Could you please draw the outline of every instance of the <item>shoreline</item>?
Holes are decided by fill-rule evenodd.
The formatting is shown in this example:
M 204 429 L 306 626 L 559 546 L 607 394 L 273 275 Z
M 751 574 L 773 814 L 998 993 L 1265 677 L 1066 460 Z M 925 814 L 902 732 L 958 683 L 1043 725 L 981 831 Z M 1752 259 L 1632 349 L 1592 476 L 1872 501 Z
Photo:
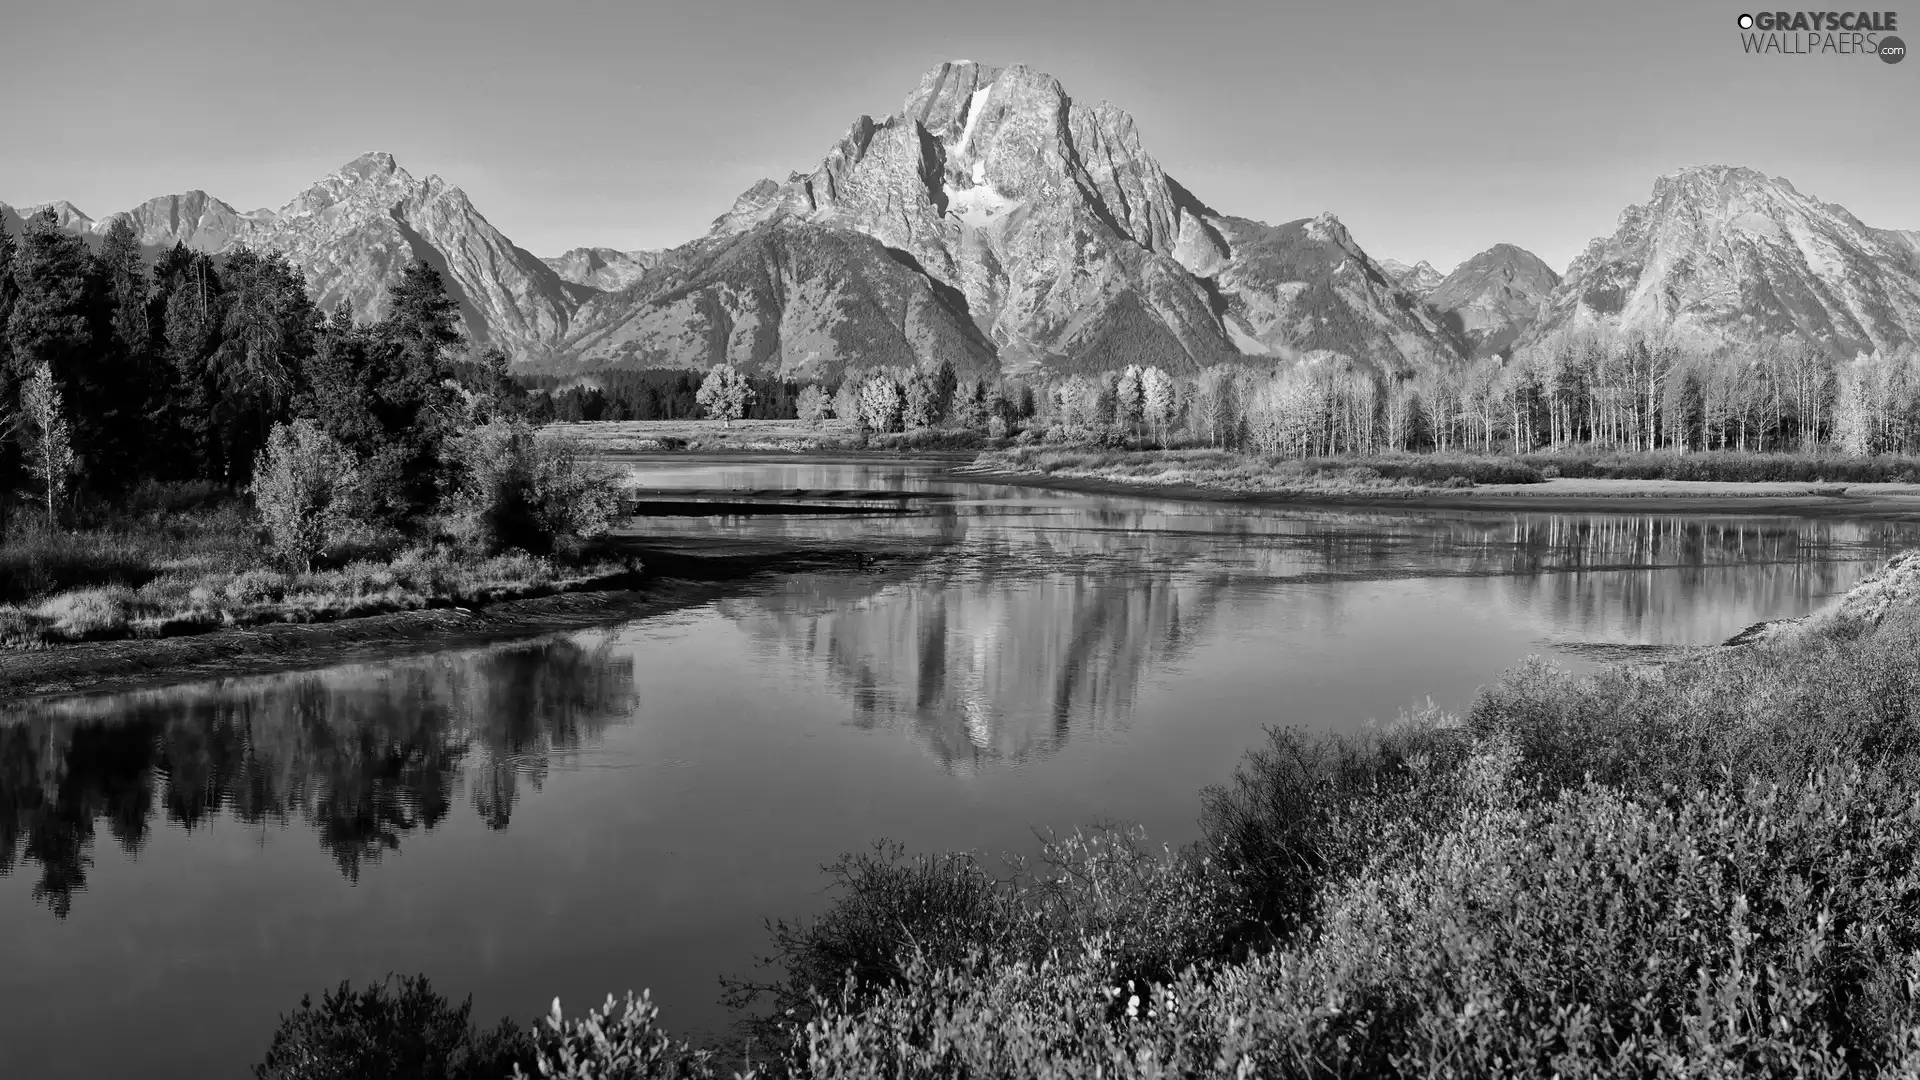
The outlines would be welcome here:
M 1297 507 L 1386 510 L 1527 510 L 1577 512 L 1690 513 L 1775 513 L 1790 516 L 1920 516 L 1920 484 L 1825 484 L 1773 482 L 1554 479 L 1535 484 L 1483 485 L 1468 489 L 1416 488 L 1342 492 L 1302 490 L 1238 490 L 1192 483 L 1119 480 L 1101 477 L 962 467 L 948 471 L 952 476 L 970 481 L 1085 493 L 1207 502 Z
M 844 549 L 726 550 L 718 539 L 707 551 L 697 544 L 658 549 L 636 545 L 648 569 L 626 586 L 565 591 L 466 608 L 442 606 L 307 623 L 270 623 L 164 638 L 122 638 L 0 653 L 0 707 L 30 698 L 113 692 L 223 678 L 305 670 L 359 660 L 371 661 L 450 648 L 472 647 L 606 626 L 682 609 L 745 591 L 773 576 L 824 570 L 875 569 L 897 557 Z
M 163 638 L 120 638 L 0 652 L 0 706 L 33 697 L 117 691 L 226 677 L 298 670 L 601 627 L 693 606 L 750 589 L 772 577 L 814 571 L 873 570 L 911 556 L 910 552 L 763 544 L 719 536 L 627 545 L 645 567 L 637 579 L 623 574 L 596 585 L 462 608 L 446 605 L 311 622 L 259 624 Z M 937 455 L 912 455 L 954 480 L 1088 494 L 1306 509 L 1778 514 L 1785 516 L 1920 517 L 1920 485 L 1557 480 L 1528 485 L 1489 485 L 1468 489 L 1415 488 L 1374 492 L 1244 491 L 1186 483 L 1162 483 L 978 468 Z M 846 511 L 843 506 L 783 507 L 797 495 L 827 503 L 842 502 L 843 493 L 760 492 L 705 504 L 655 508 L 668 513 Z M 672 463 L 708 455 L 648 454 L 632 456 Z M 745 453 L 713 456 L 780 460 L 787 456 Z M 1750 627 L 1728 645 L 1750 639 L 1758 627 Z M 901 499 L 926 498 L 928 493 L 903 493 Z

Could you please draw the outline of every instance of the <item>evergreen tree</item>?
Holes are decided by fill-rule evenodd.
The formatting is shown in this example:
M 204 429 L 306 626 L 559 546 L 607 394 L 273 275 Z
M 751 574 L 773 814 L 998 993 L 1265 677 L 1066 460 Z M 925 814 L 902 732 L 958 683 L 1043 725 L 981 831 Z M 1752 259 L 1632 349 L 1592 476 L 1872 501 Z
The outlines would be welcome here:
M 76 386 L 75 375 L 84 375 L 97 345 L 95 293 L 91 259 L 83 240 L 61 230 L 50 208 L 27 219 L 17 252 L 13 255 L 15 294 L 7 323 L 7 342 L 16 379 L 45 365 L 54 381 L 75 387 L 77 400 L 92 388 Z M 97 429 L 85 415 L 76 418 L 73 442 L 84 467 L 90 466 Z
M 413 516 L 432 504 L 436 472 L 443 445 L 461 419 L 453 352 L 464 344 L 457 304 L 447 295 L 441 276 L 423 260 L 411 263 L 389 294 L 389 315 L 368 332 L 368 359 L 374 394 L 374 411 L 383 433 L 383 444 L 369 467 L 370 484 L 378 504 L 394 520 Z
M 92 416 L 97 433 L 93 450 L 96 479 L 124 487 L 151 473 L 153 442 L 145 420 L 156 399 L 166 393 L 166 381 L 156 376 L 152 345 L 149 286 L 138 235 L 124 214 L 114 218 L 94 262 L 97 342 L 83 371 L 76 373 L 76 384 Z
M 386 443 L 385 431 L 372 408 L 374 374 L 366 332 L 355 326 L 344 303 L 314 334 L 313 347 L 302 364 L 300 387 L 294 408 L 297 415 L 314 419 L 327 434 L 363 458 L 371 458 Z
M 151 351 L 148 278 L 144 269 L 140 240 L 125 214 L 114 217 L 102 244 L 97 260 L 111 313 L 110 318 L 114 335 L 127 355 L 144 361 Z
M 156 339 L 164 360 L 161 370 L 168 389 L 148 419 L 166 445 L 173 450 L 162 459 L 173 462 L 172 478 L 217 476 L 211 414 L 220 394 L 211 360 L 218 346 L 223 303 L 222 283 L 209 257 L 176 244 L 155 265 L 152 310 L 160 314 Z
M 234 484 L 244 481 L 273 424 L 284 418 L 294 390 L 294 378 L 303 357 L 311 347 L 312 311 L 303 274 L 278 253 L 263 256 L 242 246 L 227 257 L 224 277 L 228 292 L 220 326 L 221 341 L 212 358 L 220 396 L 215 414 L 222 479 Z

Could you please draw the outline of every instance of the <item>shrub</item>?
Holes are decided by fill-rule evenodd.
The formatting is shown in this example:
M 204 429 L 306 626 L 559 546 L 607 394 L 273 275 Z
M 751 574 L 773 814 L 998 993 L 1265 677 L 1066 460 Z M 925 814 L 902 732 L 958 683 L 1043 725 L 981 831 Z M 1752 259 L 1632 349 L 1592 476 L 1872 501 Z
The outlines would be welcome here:
M 535 448 L 531 500 L 536 526 L 552 551 L 573 552 L 582 542 L 606 533 L 620 512 L 621 504 L 615 472 L 582 453 L 577 443 L 561 437 L 540 438 Z
M 71 640 L 116 636 L 126 627 L 134 597 L 132 591 L 124 586 L 109 586 L 63 594 L 47 600 L 39 606 L 37 613 L 49 623 L 49 629 L 53 635 Z
M 710 1054 L 671 1040 L 658 1025 L 658 1011 L 644 991 L 637 1000 L 631 993 L 618 1002 L 610 995 L 599 1010 L 590 1010 L 585 1018 L 566 1020 L 556 997 L 551 1012 L 536 1030 L 536 1075 L 561 1080 L 694 1080 L 714 1075 Z M 515 1062 L 512 1077 L 523 1080 L 531 1075 Z
M 1209 852 L 1244 893 L 1248 923 L 1230 930 L 1239 941 L 1223 942 L 1223 949 L 1290 934 L 1307 924 L 1326 884 L 1358 872 L 1392 830 L 1444 821 L 1459 797 L 1455 774 L 1472 748 L 1465 732 L 1431 706 L 1390 727 L 1371 729 L 1358 735 L 1314 734 L 1295 729 L 1269 729 L 1266 746 L 1249 751 L 1230 784 L 1207 788 L 1202 794 L 1202 826 Z
M 534 1062 L 533 1045 L 528 1035 L 506 1019 L 490 1032 L 477 1031 L 469 1022 L 471 998 L 454 1007 L 432 988 L 426 976 L 401 977 L 397 982 L 392 978 L 355 992 L 347 981 L 324 995 L 318 1006 L 304 996 L 297 1011 L 282 1017 L 264 1061 L 254 1067 L 256 1080 L 329 1080 L 368 1077 L 403 1077 L 427 1080 L 495 1080 Z
M 310 570 L 315 559 L 346 538 L 358 525 L 361 476 L 351 452 L 309 420 L 297 419 L 288 424 L 276 424 L 255 465 L 252 492 L 258 513 L 268 533 L 273 550 L 285 563 L 302 570 Z
M 534 552 L 573 551 L 585 540 L 604 533 L 620 510 L 614 473 L 583 455 L 573 443 L 561 437 L 541 437 L 523 421 L 499 421 L 471 429 L 447 443 L 455 481 L 443 511 L 448 532 L 466 547 L 487 552 L 513 548 Z

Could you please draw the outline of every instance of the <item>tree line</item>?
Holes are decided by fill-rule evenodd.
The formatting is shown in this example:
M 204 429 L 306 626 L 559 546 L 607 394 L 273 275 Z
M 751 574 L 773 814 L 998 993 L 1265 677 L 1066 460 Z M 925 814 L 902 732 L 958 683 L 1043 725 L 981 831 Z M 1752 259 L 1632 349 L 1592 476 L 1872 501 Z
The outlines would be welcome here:
M 519 382 L 528 390 L 527 415 L 532 422 L 647 421 L 693 419 L 705 415 L 696 397 L 706 373 L 689 369 L 602 370 L 584 377 L 549 374 L 522 375 Z M 805 385 L 799 381 L 764 376 L 748 376 L 753 398 L 740 418 L 776 420 L 797 418 L 797 400 Z
M 216 259 L 176 243 L 148 266 L 138 236 L 124 217 L 114 220 L 96 252 L 44 211 L 26 221 L 18 239 L 0 229 L 0 492 L 30 489 L 44 500 L 51 517 L 70 494 L 108 501 L 148 482 L 206 481 L 236 490 L 249 486 L 277 427 L 298 419 L 352 457 L 365 492 L 364 513 L 388 525 L 417 520 L 439 495 L 448 440 L 473 426 L 519 414 L 525 398 L 499 349 L 469 346 L 439 274 L 423 261 L 408 266 L 391 285 L 385 317 L 357 323 L 343 306 L 328 315 L 311 302 L 304 274 L 282 255 L 240 247 Z
M 1154 366 L 1024 381 L 991 392 L 1028 394 L 1027 426 L 1066 439 L 1148 436 L 1168 445 L 1205 445 L 1300 458 L 1391 451 L 1469 451 L 1522 454 L 1547 450 L 1836 452 L 1858 456 L 1920 453 L 1920 352 L 1910 343 L 1840 361 L 1793 337 L 1704 353 L 1645 338 L 1618 340 L 1595 334 L 1566 334 L 1504 360 L 1491 358 L 1466 365 L 1434 365 L 1416 373 L 1388 372 L 1337 357 L 1269 365 L 1225 363 L 1176 377 Z M 911 384 L 893 380 L 899 390 L 858 391 L 881 402 L 864 413 L 875 428 L 882 420 L 910 427 L 929 420 L 984 428 L 976 411 L 950 407 L 944 415 L 905 408 Z M 843 384 L 828 410 L 844 417 L 863 407 Z

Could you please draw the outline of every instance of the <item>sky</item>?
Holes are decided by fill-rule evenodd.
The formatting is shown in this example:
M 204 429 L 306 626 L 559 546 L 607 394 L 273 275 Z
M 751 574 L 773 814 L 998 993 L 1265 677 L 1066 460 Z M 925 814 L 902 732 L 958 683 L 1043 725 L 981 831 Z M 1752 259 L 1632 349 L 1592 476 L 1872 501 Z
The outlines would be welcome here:
M 1871 56 L 1744 54 L 1736 21 L 1744 2 L 1269 0 L 946 0 L 654 0 L 637 3 L 501 0 L 67 0 L 10 12 L 0 44 L 0 200 L 19 206 L 65 198 L 97 218 L 162 194 L 200 188 L 241 208 L 276 207 L 365 150 L 389 150 L 414 176 L 443 175 L 518 245 L 542 256 L 584 246 L 668 248 L 696 237 L 755 180 L 811 169 L 858 115 L 894 112 L 924 71 L 953 58 L 1049 71 L 1077 102 L 1108 101 L 1134 114 L 1145 149 L 1201 199 L 1222 212 L 1278 223 L 1332 210 L 1375 258 L 1428 259 L 1443 270 L 1500 241 L 1522 245 L 1559 269 L 1650 191 L 1654 177 L 1691 163 L 1748 164 L 1880 227 L 1920 229 L 1920 60 L 1888 65 Z M 1920 43 L 1919 7 L 1898 27 Z

